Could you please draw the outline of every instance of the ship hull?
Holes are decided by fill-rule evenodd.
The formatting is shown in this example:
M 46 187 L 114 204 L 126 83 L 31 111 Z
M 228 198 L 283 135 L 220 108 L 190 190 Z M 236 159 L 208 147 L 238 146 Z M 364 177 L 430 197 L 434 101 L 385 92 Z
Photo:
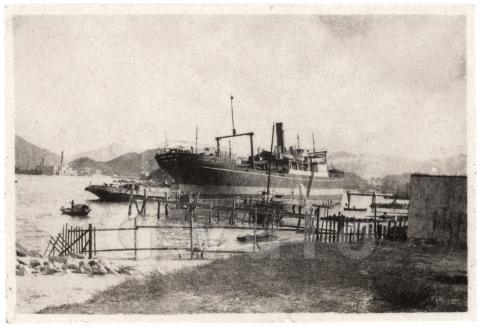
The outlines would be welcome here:
M 175 180 L 180 191 L 187 193 L 200 193 L 200 198 L 226 198 L 235 196 L 260 198 L 266 190 L 268 182 L 268 172 L 264 170 L 254 169 L 250 167 L 238 167 L 233 160 L 200 154 L 181 153 L 173 154 L 160 154 L 155 157 L 159 166 L 170 174 Z M 319 202 L 326 200 L 332 200 L 338 203 L 342 200 L 343 190 L 343 178 L 320 178 L 307 173 L 299 175 L 285 173 L 271 172 L 270 177 L 270 193 L 281 197 L 287 201 L 294 203 L 300 202 L 306 198 Z
M 116 202 L 128 202 L 130 197 L 130 193 L 126 192 L 122 192 L 119 190 L 111 188 L 113 187 L 109 187 L 98 185 L 91 185 L 87 187 L 86 186 L 85 190 L 97 196 L 101 201 Z

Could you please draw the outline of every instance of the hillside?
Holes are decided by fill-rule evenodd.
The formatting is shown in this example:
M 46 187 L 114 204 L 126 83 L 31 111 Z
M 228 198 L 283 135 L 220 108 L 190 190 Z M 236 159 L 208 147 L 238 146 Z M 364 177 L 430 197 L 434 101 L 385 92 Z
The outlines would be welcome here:
M 78 170 L 87 168 L 101 170 L 103 174 L 109 175 L 130 176 L 138 176 L 143 172 L 151 173 L 151 177 L 156 180 L 163 183 L 166 179 L 169 184 L 173 180 L 164 172 L 159 169 L 154 158 L 155 154 L 163 151 L 163 149 L 151 149 L 140 153 L 133 152 L 124 154 L 114 159 L 107 161 L 98 161 L 88 158 L 83 157 L 75 160 L 70 163 L 73 169 Z
M 15 167 L 21 169 L 32 169 L 41 162 L 42 158 L 44 158 L 44 165 L 60 165 L 60 156 L 48 150 L 39 147 L 27 141 L 16 134 L 15 139 Z
M 83 157 L 87 157 L 96 161 L 108 161 L 118 157 L 124 154 L 134 152 L 135 148 L 124 144 L 114 143 L 105 147 L 90 151 L 83 152 L 75 154 L 68 159 L 75 160 Z
M 462 155 L 440 159 L 421 161 L 400 157 L 388 155 L 366 154 L 357 155 L 342 151 L 333 153 L 328 156 L 329 163 L 333 164 L 336 168 L 353 173 L 365 179 L 380 178 L 390 175 L 398 175 L 414 173 L 447 174 L 447 175 L 462 174 L 466 174 L 466 155 Z

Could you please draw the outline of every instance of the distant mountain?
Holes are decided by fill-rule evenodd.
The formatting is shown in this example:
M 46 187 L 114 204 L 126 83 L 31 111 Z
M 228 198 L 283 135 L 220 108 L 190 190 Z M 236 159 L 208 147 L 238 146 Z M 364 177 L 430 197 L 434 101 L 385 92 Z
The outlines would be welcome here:
M 443 174 L 449 175 L 462 174 L 466 174 L 466 155 L 462 155 L 440 159 L 422 161 L 389 155 L 363 154 L 358 155 L 342 151 L 330 154 L 328 158 L 329 163 L 334 165 L 335 168 L 353 173 L 365 179 L 380 178 L 390 175 L 398 175 L 414 173 Z
M 27 141 L 16 134 L 15 139 L 15 167 L 21 169 L 34 169 L 36 165 L 40 164 L 43 157 L 44 161 L 44 165 L 60 165 L 60 156 L 48 150 L 39 147 Z
M 70 163 L 71 167 L 75 170 L 79 170 L 87 168 L 97 170 L 101 170 L 103 174 L 109 175 L 130 176 L 140 176 L 142 172 L 151 173 L 151 177 L 161 182 L 165 182 L 172 183 L 172 180 L 170 176 L 161 170 L 159 168 L 154 158 L 155 154 L 165 151 L 162 149 L 153 149 L 147 150 L 141 153 L 130 152 L 108 161 L 99 161 L 84 157 L 76 159 Z
M 111 160 L 120 156 L 124 154 L 134 152 L 135 150 L 134 148 L 128 145 L 116 143 L 114 143 L 105 147 L 90 151 L 83 152 L 75 154 L 68 159 L 73 160 L 80 158 L 85 157 L 98 161 L 106 161 Z

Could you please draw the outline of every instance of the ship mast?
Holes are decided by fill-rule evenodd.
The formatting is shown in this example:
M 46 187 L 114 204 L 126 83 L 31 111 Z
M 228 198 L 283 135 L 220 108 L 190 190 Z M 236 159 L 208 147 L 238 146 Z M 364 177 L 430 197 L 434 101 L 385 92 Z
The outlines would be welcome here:
M 313 148 L 313 152 L 315 152 L 315 142 L 314 133 L 312 133 Z
M 198 124 L 196 127 L 196 132 L 195 147 L 195 153 L 198 153 Z
M 234 97 L 232 96 L 230 97 L 231 101 L 231 110 L 232 126 L 232 135 L 236 135 L 236 131 L 234 123 L 234 118 L 233 105 L 233 101 Z

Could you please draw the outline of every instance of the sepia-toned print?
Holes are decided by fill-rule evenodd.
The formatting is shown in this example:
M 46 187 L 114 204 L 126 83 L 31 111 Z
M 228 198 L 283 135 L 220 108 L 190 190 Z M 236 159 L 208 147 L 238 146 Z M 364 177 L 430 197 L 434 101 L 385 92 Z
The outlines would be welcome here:
M 472 100 L 472 16 L 469 7 L 393 8 L 377 7 L 353 8 L 285 6 L 79 7 L 78 12 L 66 7 L 8 7 L 7 11 L 7 142 L 10 155 L 7 159 L 7 268 L 9 319 L 93 321 L 100 315 L 134 314 L 193 320 L 203 313 L 213 320 L 235 312 L 237 320 L 274 319 L 281 313 L 300 319 L 321 319 L 323 313 L 345 313 L 385 317 L 388 313 L 452 313 L 454 317 L 471 317 L 475 284 L 472 278 L 474 236 L 473 169 L 474 126 Z

